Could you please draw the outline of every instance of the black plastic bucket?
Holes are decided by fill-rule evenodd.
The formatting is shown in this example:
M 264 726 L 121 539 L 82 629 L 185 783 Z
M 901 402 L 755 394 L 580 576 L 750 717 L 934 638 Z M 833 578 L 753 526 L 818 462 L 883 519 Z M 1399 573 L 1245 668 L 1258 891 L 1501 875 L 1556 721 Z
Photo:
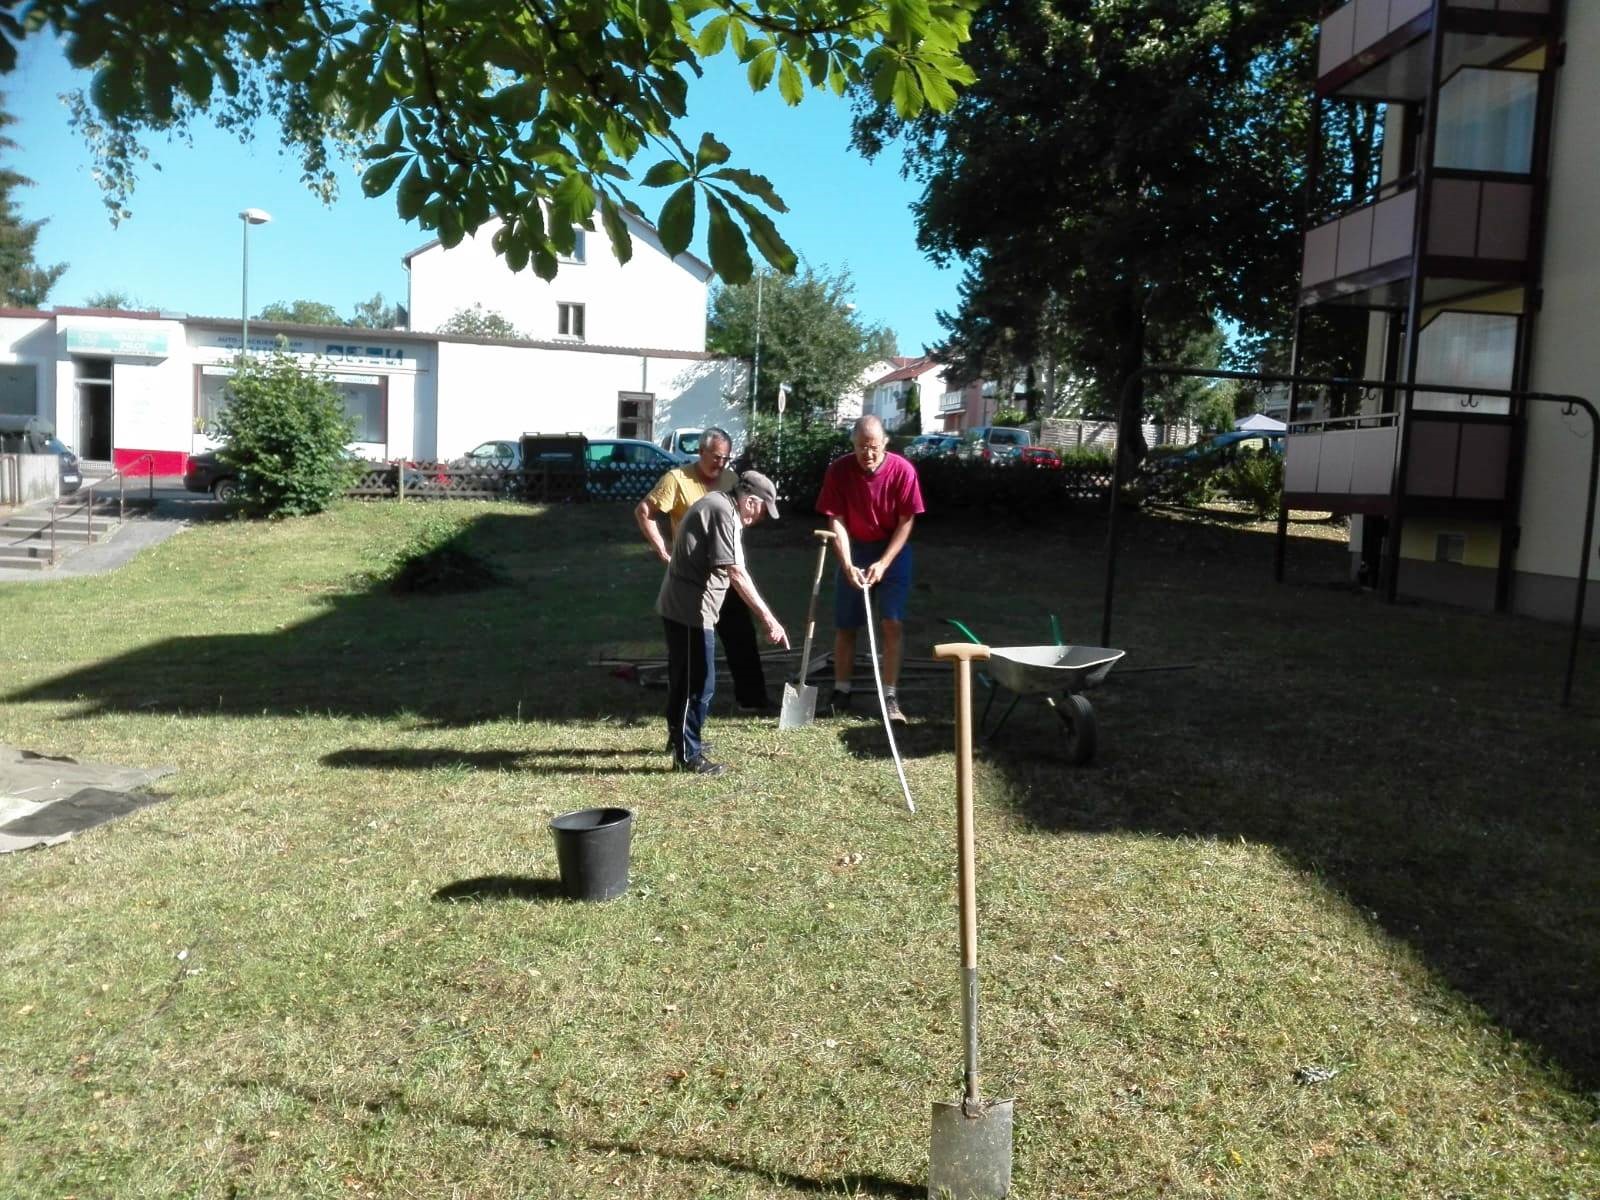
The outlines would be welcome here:
M 632 811 L 609 807 L 580 810 L 557 816 L 550 822 L 563 892 L 570 900 L 603 901 L 622 895 L 628 887 Z

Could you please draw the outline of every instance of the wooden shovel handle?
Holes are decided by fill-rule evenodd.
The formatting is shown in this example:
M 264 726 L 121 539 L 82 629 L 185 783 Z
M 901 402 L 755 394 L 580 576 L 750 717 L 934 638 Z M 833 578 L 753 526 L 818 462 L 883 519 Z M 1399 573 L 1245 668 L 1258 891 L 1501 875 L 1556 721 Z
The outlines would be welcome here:
M 990 657 L 990 646 L 966 642 L 937 644 L 934 648 L 935 658 L 981 661 L 987 661 Z
M 830 544 L 836 540 L 837 535 L 830 530 L 817 529 L 812 532 L 824 545 Z

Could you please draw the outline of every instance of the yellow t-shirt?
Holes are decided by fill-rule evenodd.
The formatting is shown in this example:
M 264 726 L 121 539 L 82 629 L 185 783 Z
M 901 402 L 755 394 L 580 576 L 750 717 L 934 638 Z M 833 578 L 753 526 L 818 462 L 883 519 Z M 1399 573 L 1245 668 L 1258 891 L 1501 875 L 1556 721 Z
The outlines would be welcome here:
M 707 486 L 693 463 L 665 473 L 645 499 L 655 508 L 669 517 L 672 536 L 675 539 L 681 520 L 691 507 L 711 491 L 731 492 L 737 484 L 737 474 L 724 467 L 714 489 Z

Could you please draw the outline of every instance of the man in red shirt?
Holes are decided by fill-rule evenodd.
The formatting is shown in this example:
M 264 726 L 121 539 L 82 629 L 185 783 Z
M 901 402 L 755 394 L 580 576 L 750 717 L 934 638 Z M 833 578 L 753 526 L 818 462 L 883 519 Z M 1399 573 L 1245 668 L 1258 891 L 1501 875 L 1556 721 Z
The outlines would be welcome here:
M 908 542 L 916 516 L 925 510 L 915 469 L 903 456 L 887 452 L 887 435 L 880 418 L 872 414 L 858 419 L 851 434 L 854 452 L 830 463 L 815 508 L 830 519 L 839 566 L 835 583 L 835 688 L 830 705 L 837 714 L 849 709 L 857 633 L 867 620 L 862 590 L 870 587 L 882 630 L 883 675 L 888 719 L 902 724 L 906 721 L 897 698 L 897 682 L 903 654 L 903 624 L 912 578 L 912 554 Z

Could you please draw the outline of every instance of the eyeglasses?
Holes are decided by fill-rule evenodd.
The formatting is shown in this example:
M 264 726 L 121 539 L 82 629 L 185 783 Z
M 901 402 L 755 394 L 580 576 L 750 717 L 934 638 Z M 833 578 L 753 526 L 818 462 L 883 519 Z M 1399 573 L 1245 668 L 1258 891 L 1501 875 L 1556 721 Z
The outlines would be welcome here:
M 703 455 L 712 461 L 717 462 L 726 463 L 731 461 L 733 456 L 730 454 L 718 454 L 707 451 Z

